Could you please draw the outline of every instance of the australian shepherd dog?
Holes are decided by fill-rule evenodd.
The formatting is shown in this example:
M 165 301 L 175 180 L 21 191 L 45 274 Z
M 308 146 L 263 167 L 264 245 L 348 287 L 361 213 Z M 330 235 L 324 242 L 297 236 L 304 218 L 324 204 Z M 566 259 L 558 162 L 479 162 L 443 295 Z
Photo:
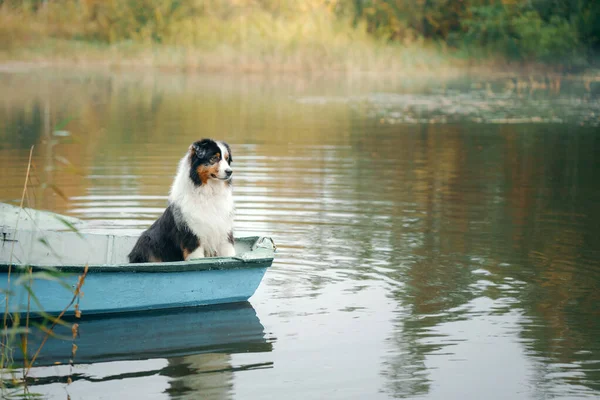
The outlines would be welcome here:
M 130 263 L 182 261 L 196 258 L 220 256 L 226 257 L 235 255 L 233 232 L 234 206 L 232 194 L 232 152 L 227 143 L 209 139 L 203 139 L 192 144 L 186 154 L 179 163 L 177 174 L 172 185 L 166 210 L 140 237 L 129 255 Z

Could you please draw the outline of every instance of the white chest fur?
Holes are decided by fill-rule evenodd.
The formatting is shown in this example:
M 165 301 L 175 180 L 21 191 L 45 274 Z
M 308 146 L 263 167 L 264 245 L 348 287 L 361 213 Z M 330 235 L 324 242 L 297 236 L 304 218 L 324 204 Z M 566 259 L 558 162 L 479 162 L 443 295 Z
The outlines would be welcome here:
M 189 177 L 189 161 L 185 156 L 180 163 L 178 172 L 172 187 L 169 199 L 171 203 L 178 206 L 184 220 L 190 229 L 198 238 L 205 254 L 216 253 L 222 253 L 222 245 L 227 243 L 228 234 L 233 231 L 234 205 L 231 186 L 224 182 L 210 179 L 205 185 L 195 186 Z

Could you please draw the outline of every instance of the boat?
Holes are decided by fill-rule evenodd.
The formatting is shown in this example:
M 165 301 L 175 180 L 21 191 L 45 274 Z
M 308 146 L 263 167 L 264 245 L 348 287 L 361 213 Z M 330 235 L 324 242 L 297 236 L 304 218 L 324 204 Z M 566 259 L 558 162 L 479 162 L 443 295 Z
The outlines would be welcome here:
M 266 271 L 272 264 L 277 247 L 269 237 L 240 237 L 235 239 L 236 257 L 210 257 L 178 262 L 146 263 L 130 264 L 126 258 L 139 236 L 88 232 L 83 221 L 39 210 L 23 209 L 21 213 L 17 207 L 4 205 L 0 210 L 0 291 L 10 293 L 8 309 L 11 313 L 38 315 L 77 315 L 81 313 L 92 315 L 134 312 L 241 302 L 247 301 L 257 289 Z M 85 275 L 82 286 L 77 290 L 80 280 Z
M 267 338 L 263 326 L 250 302 L 237 303 L 150 311 L 146 312 L 95 316 L 83 315 L 80 319 L 66 318 L 67 326 L 57 325 L 54 329 L 54 333 L 43 345 L 35 363 L 36 367 L 70 363 L 73 344 L 78 345 L 74 361 L 78 364 L 179 357 L 205 353 L 230 353 L 271 352 L 273 338 Z M 44 340 L 45 334 L 40 330 L 34 330 L 28 337 L 29 359 Z M 21 346 L 16 346 L 13 359 L 17 365 L 23 362 L 23 355 Z M 77 335 L 73 339 L 70 323 L 78 323 Z

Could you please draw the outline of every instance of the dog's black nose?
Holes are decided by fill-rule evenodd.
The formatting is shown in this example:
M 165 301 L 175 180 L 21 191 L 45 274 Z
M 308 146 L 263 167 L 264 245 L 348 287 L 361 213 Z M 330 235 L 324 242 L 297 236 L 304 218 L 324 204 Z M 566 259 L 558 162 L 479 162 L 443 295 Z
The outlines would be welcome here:
M 226 169 L 225 172 L 228 178 L 229 177 L 231 176 L 233 171 L 230 169 Z

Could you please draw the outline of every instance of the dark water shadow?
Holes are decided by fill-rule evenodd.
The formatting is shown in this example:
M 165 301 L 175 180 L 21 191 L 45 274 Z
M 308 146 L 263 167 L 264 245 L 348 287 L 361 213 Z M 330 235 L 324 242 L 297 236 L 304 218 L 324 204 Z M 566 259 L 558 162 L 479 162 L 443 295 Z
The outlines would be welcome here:
M 76 364 L 105 362 L 121 360 L 139 360 L 155 358 L 170 358 L 202 353 L 233 353 L 268 352 L 272 350 L 272 343 L 266 339 L 264 329 L 254 309 L 249 302 L 226 305 L 168 310 L 122 315 L 124 316 L 85 318 L 70 321 L 79 323 L 79 331 L 75 340 L 71 339 L 72 332 L 69 327 L 60 326 L 55 329 L 57 336 L 49 339 L 42 349 L 36 362 L 36 366 L 50 365 L 69 362 L 73 344 L 78 345 L 75 360 Z M 42 332 L 38 331 L 29 337 L 29 350 L 37 349 L 43 337 Z M 18 365 L 24 360 L 21 351 L 15 355 L 15 361 Z

